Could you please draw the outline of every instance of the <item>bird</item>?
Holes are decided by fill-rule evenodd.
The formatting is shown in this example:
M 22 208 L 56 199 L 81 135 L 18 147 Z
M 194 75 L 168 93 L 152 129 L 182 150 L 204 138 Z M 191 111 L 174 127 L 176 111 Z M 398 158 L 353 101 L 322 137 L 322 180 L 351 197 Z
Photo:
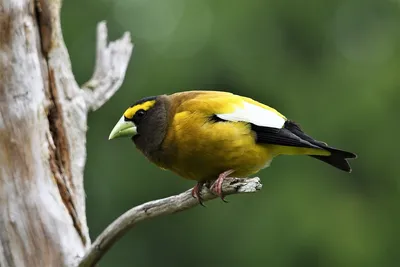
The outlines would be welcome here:
M 357 158 L 357 154 L 330 146 L 325 142 L 319 141 L 304 132 L 297 122 L 289 119 L 274 108 L 248 97 L 225 91 L 199 90 L 190 90 L 145 97 L 135 102 L 127 108 L 110 133 L 108 140 L 124 137 L 130 137 L 136 147 L 148 160 L 162 169 L 170 171 L 183 178 L 197 182 L 192 189 L 192 196 L 202 204 L 200 193 L 204 184 L 215 180 L 212 191 L 223 200 L 222 183 L 228 177 L 234 177 L 247 178 L 270 166 L 273 159 L 281 155 L 305 155 L 326 163 L 342 171 L 350 173 L 352 169 L 347 160 Z

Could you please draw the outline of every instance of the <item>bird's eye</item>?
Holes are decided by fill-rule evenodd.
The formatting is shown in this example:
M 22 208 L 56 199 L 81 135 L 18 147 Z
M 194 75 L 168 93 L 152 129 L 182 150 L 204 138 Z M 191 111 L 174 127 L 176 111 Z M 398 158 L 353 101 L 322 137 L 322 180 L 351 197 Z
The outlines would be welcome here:
M 141 109 L 139 110 L 135 113 L 135 114 L 133 118 L 133 122 L 136 124 L 139 124 L 141 120 L 144 116 L 146 113 L 147 112 Z
M 143 117 L 144 116 L 146 112 L 145 111 L 141 109 L 142 110 L 138 110 L 135 115 L 139 118 Z

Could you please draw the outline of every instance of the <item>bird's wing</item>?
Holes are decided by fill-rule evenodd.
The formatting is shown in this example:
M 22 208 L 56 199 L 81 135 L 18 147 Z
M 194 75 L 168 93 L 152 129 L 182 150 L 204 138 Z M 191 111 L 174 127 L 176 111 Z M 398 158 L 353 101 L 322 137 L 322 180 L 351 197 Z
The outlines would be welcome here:
M 249 98 L 237 96 L 234 102 L 230 102 L 230 105 L 232 105 L 230 112 L 221 112 L 214 114 L 218 117 L 224 120 L 231 121 L 238 121 L 247 122 L 253 125 L 264 127 L 280 129 L 283 127 L 286 120 L 286 118 L 276 110 L 272 108 Z
M 282 128 L 286 120 L 286 118 L 276 110 L 268 106 L 258 102 L 250 98 L 244 97 L 227 92 L 211 91 L 190 91 L 184 94 L 180 93 L 180 98 L 184 99 L 184 101 L 178 101 L 182 103 L 178 109 L 182 111 L 201 112 L 207 115 L 214 115 L 223 120 L 227 121 L 238 122 L 238 121 L 250 123 L 259 126 L 278 128 Z
M 221 122 L 241 122 L 248 123 L 253 131 L 256 133 L 256 143 L 273 144 L 283 146 L 323 149 L 322 148 L 298 136 L 287 127 L 287 121 L 286 117 L 273 108 L 258 102 L 250 98 L 240 96 L 225 92 L 203 91 L 197 91 L 185 96 L 187 101 L 182 101 L 179 109 L 183 111 L 200 112 L 211 119 L 217 117 L 216 123 Z

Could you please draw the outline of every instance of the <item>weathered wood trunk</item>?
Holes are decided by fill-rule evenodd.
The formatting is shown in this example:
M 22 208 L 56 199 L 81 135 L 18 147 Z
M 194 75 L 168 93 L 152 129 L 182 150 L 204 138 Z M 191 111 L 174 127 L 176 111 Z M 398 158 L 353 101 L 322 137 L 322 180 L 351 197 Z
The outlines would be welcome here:
M 68 89 L 71 93 L 79 89 L 71 75 L 67 53 L 62 41 L 58 18 L 60 5 L 60 1 L 0 0 L 0 266 L 4 267 L 15 266 L 19 267 L 30 266 L 72 266 L 76 260 L 84 254 L 85 248 L 90 242 L 86 225 L 84 196 L 82 182 L 82 176 L 85 157 L 85 142 L 86 112 L 77 110 L 78 105 L 69 105 L 68 101 L 79 102 L 79 98 L 65 95 Z M 67 132 L 66 126 L 73 127 L 74 134 Z M 79 121 L 71 123 L 72 117 Z M 72 140 L 78 136 L 81 140 Z
M 107 29 L 104 22 L 99 23 L 97 33 L 96 67 L 92 78 L 81 88 L 77 85 L 72 72 L 69 56 L 63 40 L 60 22 L 61 0 L 0 0 L 0 267 L 35 267 L 78 266 L 90 244 L 85 212 L 85 197 L 83 185 L 83 174 L 86 157 L 86 141 L 87 115 L 89 111 L 98 109 L 118 90 L 124 78 L 133 47 L 128 33 L 118 40 L 107 45 Z

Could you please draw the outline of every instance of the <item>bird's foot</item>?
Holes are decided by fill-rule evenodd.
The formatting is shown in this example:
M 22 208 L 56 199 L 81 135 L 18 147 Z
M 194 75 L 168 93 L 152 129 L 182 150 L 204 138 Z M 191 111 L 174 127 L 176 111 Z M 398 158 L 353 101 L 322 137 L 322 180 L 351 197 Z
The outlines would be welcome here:
M 234 170 L 229 170 L 220 174 L 218 178 L 215 182 L 212 189 L 224 202 L 228 202 L 224 199 L 225 197 L 222 191 L 222 186 L 224 179 L 228 177 L 228 176 L 234 172 Z
M 198 200 L 199 204 L 203 206 L 204 208 L 205 206 L 202 201 L 201 195 L 201 191 L 203 186 L 205 182 L 199 182 L 193 187 L 192 192 L 192 196 Z

